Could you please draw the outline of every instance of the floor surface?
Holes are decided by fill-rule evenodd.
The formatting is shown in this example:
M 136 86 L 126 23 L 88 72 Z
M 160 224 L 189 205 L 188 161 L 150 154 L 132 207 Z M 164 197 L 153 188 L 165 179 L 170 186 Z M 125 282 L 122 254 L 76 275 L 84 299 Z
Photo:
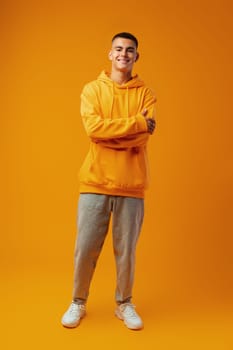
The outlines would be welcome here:
M 233 350 L 233 314 L 226 309 L 216 306 L 203 308 L 193 307 L 189 308 L 167 307 L 164 302 L 154 304 L 149 300 L 137 300 L 137 310 L 143 318 L 145 325 L 144 329 L 139 331 L 128 330 L 121 321 L 114 316 L 115 305 L 108 294 L 105 299 L 98 291 L 101 287 L 97 274 L 87 308 L 87 315 L 76 329 L 66 329 L 60 324 L 60 319 L 70 302 L 69 298 L 70 276 L 62 272 L 58 275 L 49 271 L 35 271 L 33 275 L 28 271 L 22 273 L 18 270 L 10 275 L 5 276 L 3 285 L 8 288 L 3 289 L 1 312 L 2 316 L 1 325 L 2 332 L 1 341 L 4 345 L 3 349 L 9 350 L 18 349 L 58 349 L 71 348 L 78 349 L 142 349 L 181 349 L 189 350 L 193 349 L 204 350 Z

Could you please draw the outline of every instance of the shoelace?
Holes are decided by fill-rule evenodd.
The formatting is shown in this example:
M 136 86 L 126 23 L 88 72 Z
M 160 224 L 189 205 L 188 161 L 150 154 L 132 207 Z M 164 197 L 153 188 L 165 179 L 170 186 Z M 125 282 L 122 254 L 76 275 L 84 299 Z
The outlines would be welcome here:
M 72 303 L 70 309 L 70 313 L 75 313 L 80 310 L 85 310 L 85 305 Z
M 138 317 L 135 311 L 135 306 L 131 304 L 127 304 L 125 305 L 124 306 L 124 307 L 122 311 L 126 317 L 135 318 L 137 318 Z

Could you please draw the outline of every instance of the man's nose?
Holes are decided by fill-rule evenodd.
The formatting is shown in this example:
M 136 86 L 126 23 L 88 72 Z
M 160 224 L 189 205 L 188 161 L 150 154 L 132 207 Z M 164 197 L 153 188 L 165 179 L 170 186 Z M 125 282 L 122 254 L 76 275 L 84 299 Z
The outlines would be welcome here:
M 121 53 L 122 56 L 127 56 L 127 50 L 122 50 Z

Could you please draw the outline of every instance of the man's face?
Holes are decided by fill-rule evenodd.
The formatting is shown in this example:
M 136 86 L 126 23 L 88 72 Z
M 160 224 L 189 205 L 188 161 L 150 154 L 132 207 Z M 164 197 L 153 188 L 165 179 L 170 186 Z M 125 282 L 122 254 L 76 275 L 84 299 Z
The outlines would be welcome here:
M 131 40 L 126 38 L 117 38 L 113 41 L 111 50 L 109 54 L 109 57 L 112 62 L 112 68 L 119 71 L 126 72 L 131 72 L 135 61 L 137 60 L 138 56 L 137 50 L 134 41 Z

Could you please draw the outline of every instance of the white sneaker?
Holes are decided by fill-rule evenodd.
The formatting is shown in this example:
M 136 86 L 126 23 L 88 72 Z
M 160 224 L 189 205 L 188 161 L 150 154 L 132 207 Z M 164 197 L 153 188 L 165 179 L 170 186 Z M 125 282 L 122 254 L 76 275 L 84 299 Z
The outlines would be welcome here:
M 73 328 L 78 326 L 82 318 L 86 315 L 86 311 L 85 306 L 84 304 L 77 304 L 73 302 L 72 302 L 68 309 L 63 316 L 61 321 L 62 325 L 69 328 Z
M 136 330 L 139 329 L 143 328 L 143 323 L 139 315 L 136 313 L 134 304 L 129 303 L 126 303 L 119 305 L 115 311 L 115 315 L 120 319 L 123 320 L 125 325 L 130 329 Z

